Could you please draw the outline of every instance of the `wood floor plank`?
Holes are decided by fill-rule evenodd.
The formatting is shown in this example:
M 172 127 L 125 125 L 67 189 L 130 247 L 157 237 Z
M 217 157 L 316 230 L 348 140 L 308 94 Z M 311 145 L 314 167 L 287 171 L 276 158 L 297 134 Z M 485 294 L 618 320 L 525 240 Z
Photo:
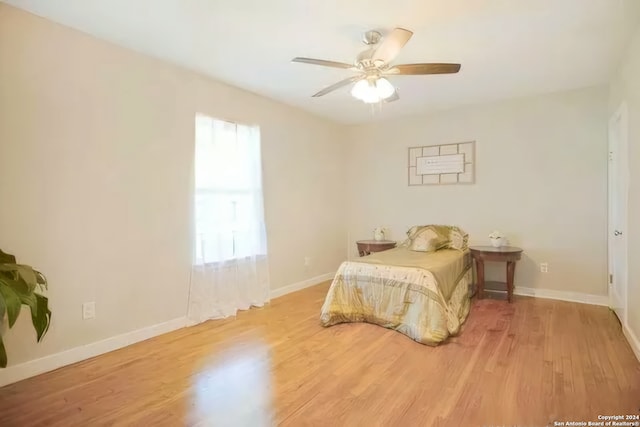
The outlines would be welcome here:
M 487 299 L 473 302 L 472 311 L 459 336 L 452 337 L 443 345 L 435 347 L 419 345 L 400 333 L 369 324 L 344 324 L 322 329 L 318 315 L 328 287 L 327 283 L 275 299 L 267 307 L 239 313 L 236 319 L 212 321 L 155 338 L 0 389 L 0 426 L 79 426 L 96 425 L 211 426 L 321 426 L 553 425 L 554 421 L 578 420 L 595 421 L 598 415 L 640 414 L 640 365 L 622 335 L 619 323 L 607 308 L 559 301 L 517 297 L 513 304 Z

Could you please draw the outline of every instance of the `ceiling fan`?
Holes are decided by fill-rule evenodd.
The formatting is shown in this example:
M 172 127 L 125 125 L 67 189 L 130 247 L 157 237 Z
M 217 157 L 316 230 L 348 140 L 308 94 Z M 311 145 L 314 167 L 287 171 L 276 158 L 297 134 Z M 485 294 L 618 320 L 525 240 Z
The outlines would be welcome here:
M 366 103 L 391 102 L 399 99 L 398 90 L 387 80 L 386 76 L 409 75 L 450 74 L 457 73 L 462 65 L 451 63 L 426 63 L 391 65 L 392 62 L 412 36 L 414 32 L 401 28 L 396 28 L 383 38 L 380 32 L 373 30 L 365 32 L 362 42 L 369 47 L 358 55 L 354 64 L 302 57 L 293 57 L 292 62 L 304 63 L 329 67 L 345 69 L 357 72 L 357 74 L 327 87 L 314 94 L 313 97 L 320 97 L 342 87 L 354 83 L 350 95 Z

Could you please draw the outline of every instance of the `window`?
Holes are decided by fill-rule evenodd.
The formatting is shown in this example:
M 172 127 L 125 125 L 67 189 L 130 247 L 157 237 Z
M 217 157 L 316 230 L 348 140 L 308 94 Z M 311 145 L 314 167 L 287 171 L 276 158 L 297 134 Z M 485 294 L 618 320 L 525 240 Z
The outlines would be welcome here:
M 195 180 L 195 264 L 205 264 L 250 257 L 266 253 L 261 172 L 260 137 L 259 127 L 242 125 L 219 120 L 199 114 L 196 118 Z

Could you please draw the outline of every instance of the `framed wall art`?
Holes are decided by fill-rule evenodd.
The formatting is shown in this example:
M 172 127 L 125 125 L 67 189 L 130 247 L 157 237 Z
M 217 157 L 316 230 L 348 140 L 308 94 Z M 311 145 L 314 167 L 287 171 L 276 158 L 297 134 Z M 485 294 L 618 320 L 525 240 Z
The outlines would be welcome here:
M 475 141 L 457 143 L 415 147 L 408 147 L 408 186 L 423 185 L 456 184 L 473 184 L 475 180 Z

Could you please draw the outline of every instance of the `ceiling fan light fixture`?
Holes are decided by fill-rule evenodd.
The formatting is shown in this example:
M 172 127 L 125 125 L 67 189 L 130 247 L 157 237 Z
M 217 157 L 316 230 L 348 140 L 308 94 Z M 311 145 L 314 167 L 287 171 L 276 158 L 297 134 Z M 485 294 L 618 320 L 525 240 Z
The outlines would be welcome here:
M 386 99 L 393 95 L 395 91 L 395 87 L 386 79 L 381 77 L 382 78 L 377 79 L 376 84 L 377 92 L 381 99 Z
M 387 79 L 381 78 L 374 80 L 364 79 L 357 82 L 353 87 L 351 91 L 352 96 L 366 103 L 377 103 L 393 95 L 395 89 Z
M 370 104 L 374 104 L 380 102 L 382 99 L 376 93 L 373 93 L 369 94 L 363 98 L 359 99 L 365 103 Z
M 370 88 L 369 81 L 364 79 L 355 83 L 351 90 L 351 95 L 357 99 L 362 100 L 369 95 L 371 91 Z

